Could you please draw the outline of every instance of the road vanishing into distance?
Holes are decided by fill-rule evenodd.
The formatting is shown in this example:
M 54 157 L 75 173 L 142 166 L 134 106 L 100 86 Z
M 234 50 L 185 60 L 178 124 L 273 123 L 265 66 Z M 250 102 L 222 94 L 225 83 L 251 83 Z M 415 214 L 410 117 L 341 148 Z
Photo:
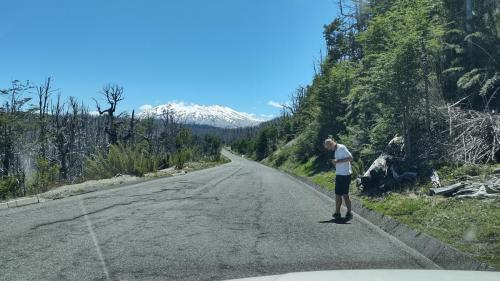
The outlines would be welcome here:
M 266 166 L 223 152 L 233 162 L 220 166 L 175 177 L 157 179 L 141 183 L 13 209 L 0 210 L 0 280 L 220 280 L 303 271 L 342 269 L 394 268 L 438 268 L 430 260 L 356 215 L 353 220 L 343 225 L 330 222 L 334 202 L 296 179 Z

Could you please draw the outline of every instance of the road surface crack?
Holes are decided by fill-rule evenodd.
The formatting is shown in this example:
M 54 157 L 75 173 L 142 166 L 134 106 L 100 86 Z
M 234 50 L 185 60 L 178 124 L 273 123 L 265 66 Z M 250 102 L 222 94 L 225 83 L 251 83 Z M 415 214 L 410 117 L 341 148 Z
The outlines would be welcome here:
M 261 221 L 264 215 L 263 208 L 263 196 L 262 198 L 263 182 L 261 175 L 258 179 L 258 185 L 257 185 L 260 190 L 259 192 L 256 192 L 257 196 L 256 198 L 257 206 L 254 217 L 255 222 L 254 220 L 253 224 L 256 225 L 257 231 L 257 236 L 252 247 L 251 253 L 256 257 L 256 261 L 257 265 L 256 267 L 257 271 L 261 274 L 265 274 L 266 272 L 264 269 L 265 265 L 262 254 L 258 250 L 262 238 L 263 239 L 267 236 L 268 232 L 264 232 L 262 228 Z
M 58 220 L 39 224 L 32 227 L 31 230 L 35 230 L 41 227 L 47 226 L 60 223 L 70 222 L 79 219 L 88 215 L 94 214 L 107 210 L 120 206 L 124 206 L 133 204 L 139 202 L 143 202 L 143 200 L 135 200 L 130 202 L 122 203 L 118 203 L 99 209 L 79 215 L 71 218 Z

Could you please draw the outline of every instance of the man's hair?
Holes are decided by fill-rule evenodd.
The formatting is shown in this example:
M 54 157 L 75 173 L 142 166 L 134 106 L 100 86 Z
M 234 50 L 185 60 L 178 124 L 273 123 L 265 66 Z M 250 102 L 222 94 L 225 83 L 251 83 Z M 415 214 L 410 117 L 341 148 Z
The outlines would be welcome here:
M 327 138 L 326 140 L 325 138 L 324 145 L 331 143 L 332 144 L 336 143 L 334 139 L 332 138 Z

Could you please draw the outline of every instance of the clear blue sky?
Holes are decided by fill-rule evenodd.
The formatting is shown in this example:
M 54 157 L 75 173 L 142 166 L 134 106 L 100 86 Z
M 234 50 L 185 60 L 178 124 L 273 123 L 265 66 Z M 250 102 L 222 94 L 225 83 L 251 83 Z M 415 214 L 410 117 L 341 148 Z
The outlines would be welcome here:
M 91 105 L 93 97 L 99 97 L 99 90 L 110 81 L 124 85 L 126 99 L 121 106 L 122 110 L 136 109 L 145 104 L 156 105 L 174 101 L 209 105 L 216 104 L 228 106 L 240 111 L 262 115 L 278 114 L 279 110 L 268 105 L 269 101 L 284 102 L 296 87 L 310 83 L 313 73 L 313 63 L 325 45 L 322 36 L 323 25 L 331 21 L 337 14 L 335 0 L 166 0 L 162 1 L 56 0 L 1 0 L 0 8 L 0 88 L 6 88 L 12 79 L 29 80 L 39 83 L 46 77 L 52 76 L 56 86 L 64 96 L 76 96 Z

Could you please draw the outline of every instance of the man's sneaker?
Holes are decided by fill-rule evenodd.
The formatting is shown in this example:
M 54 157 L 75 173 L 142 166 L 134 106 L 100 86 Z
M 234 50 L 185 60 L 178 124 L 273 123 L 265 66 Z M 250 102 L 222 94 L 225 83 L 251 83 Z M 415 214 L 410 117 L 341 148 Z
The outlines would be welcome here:
M 347 212 L 346 214 L 346 218 L 347 220 L 351 220 L 353 217 L 352 213 L 351 212 Z
M 341 214 L 339 213 L 334 213 L 333 216 L 334 219 L 340 219 L 341 218 Z

